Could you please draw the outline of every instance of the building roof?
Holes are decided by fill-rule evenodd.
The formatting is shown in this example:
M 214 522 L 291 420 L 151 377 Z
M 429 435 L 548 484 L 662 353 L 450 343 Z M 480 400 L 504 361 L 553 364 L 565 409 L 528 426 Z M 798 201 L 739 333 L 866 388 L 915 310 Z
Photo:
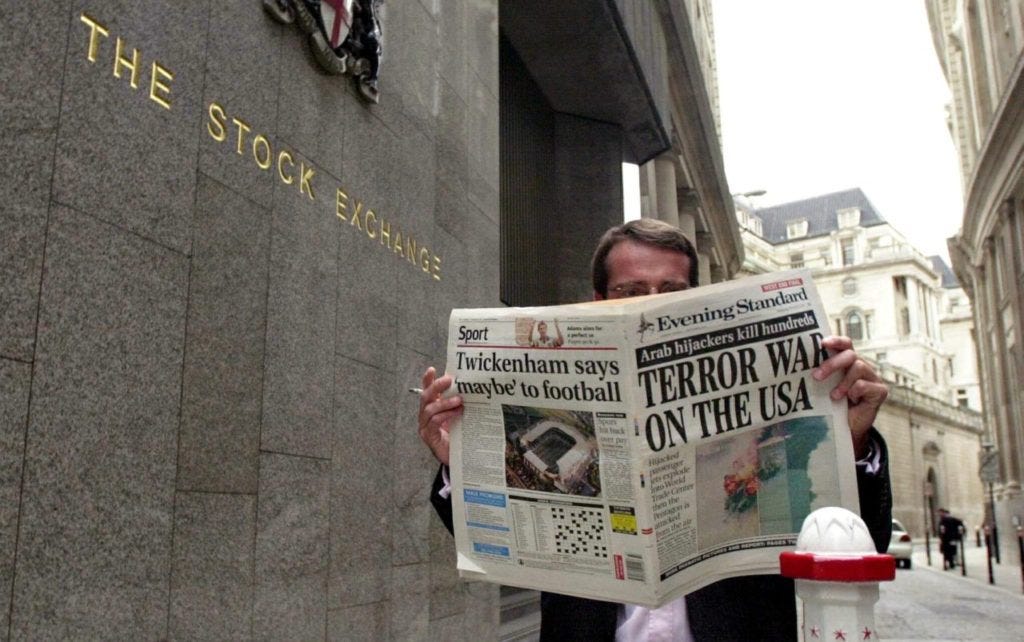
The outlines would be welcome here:
M 939 274 L 941 278 L 941 287 L 948 289 L 960 288 L 960 285 L 952 269 L 944 260 L 941 256 L 936 255 L 928 257 L 935 272 Z
M 796 220 L 806 219 L 808 223 L 807 235 L 800 238 L 809 238 L 827 235 L 839 229 L 836 212 L 840 210 L 855 207 L 860 209 L 861 213 L 859 226 L 868 227 L 887 223 L 877 211 L 860 188 L 846 190 L 777 205 L 756 210 L 756 214 L 762 221 L 763 238 L 774 245 L 792 240 L 787 237 L 787 224 Z

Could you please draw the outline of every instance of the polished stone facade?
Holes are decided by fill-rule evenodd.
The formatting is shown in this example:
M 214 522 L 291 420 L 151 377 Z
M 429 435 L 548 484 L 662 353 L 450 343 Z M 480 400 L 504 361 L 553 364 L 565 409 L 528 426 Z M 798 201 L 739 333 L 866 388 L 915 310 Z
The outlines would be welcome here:
M 426 503 L 433 462 L 414 434 L 415 397 L 406 392 L 427 364 L 441 364 L 450 307 L 498 305 L 497 2 L 388 2 L 383 11 L 386 45 L 379 106 L 362 102 L 349 79 L 321 74 L 298 30 L 270 20 L 257 2 L 57 0 L 12 8 L 0 17 L 2 155 L 0 249 L 0 639 L 485 639 L 497 628 L 497 588 L 457 582 L 451 540 Z M 339 218 L 337 189 L 350 199 Z
M 657 161 L 677 178 L 681 194 L 661 194 L 659 211 L 676 207 L 701 251 L 705 279 L 728 279 L 742 259 L 717 137 L 710 11 L 706 0 L 516 0 L 405 0 L 380 4 L 384 43 L 379 105 L 363 101 L 350 78 L 324 75 L 297 27 L 278 24 L 255 1 L 47 0 L 0 14 L 0 152 L 4 156 L 0 225 L 0 641 L 48 639 L 480 639 L 531 634 L 537 623 L 535 598 L 457 580 L 453 542 L 427 501 L 435 463 L 415 434 L 416 397 L 407 393 L 427 366 L 442 366 L 450 309 L 589 299 L 589 253 L 602 232 L 622 219 L 621 163 Z
M 997 465 L 989 492 L 993 500 L 987 510 L 986 522 L 997 527 L 1002 563 L 1018 564 L 1021 560 L 1016 535 L 1024 523 L 1024 377 L 1024 169 L 1020 160 L 1024 155 L 1024 5 L 1020 1 L 990 2 L 975 0 L 927 0 L 928 15 L 936 51 L 951 90 L 950 131 L 958 149 L 965 196 L 964 215 L 960 232 L 949 240 L 950 257 L 956 274 L 971 300 L 976 331 L 983 405 L 985 410 L 985 443 L 996 451 Z

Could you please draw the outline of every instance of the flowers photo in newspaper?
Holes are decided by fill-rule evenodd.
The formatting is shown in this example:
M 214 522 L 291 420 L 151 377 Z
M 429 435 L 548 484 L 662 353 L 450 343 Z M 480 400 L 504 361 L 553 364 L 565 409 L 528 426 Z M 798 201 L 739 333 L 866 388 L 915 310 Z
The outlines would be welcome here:
M 702 517 L 698 530 L 699 550 L 703 553 L 718 547 L 723 542 L 739 538 L 789 534 L 798 531 L 805 516 L 817 508 L 837 504 L 840 499 L 833 484 L 838 474 L 834 465 L 835 452 L 827 417 L 817 416 L 787 421 L 699 446 L 697 456 L 703 466 L 697 480 L 697 510 Z

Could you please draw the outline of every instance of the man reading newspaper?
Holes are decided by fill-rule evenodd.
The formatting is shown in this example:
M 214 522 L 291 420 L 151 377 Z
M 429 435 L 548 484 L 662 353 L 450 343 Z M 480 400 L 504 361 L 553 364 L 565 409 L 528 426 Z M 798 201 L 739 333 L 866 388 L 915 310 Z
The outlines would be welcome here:
M 543 592 L 542 597 L 541 640 L 795 640 L 797 623 L 793 581 L 774 574 L 727 578 L 655 609 Z M 850 432 L 857 461 L 857 482 L 862 515 L 880 552 L 885 550 L 891 533 L 891 500 L 885 443 L 872 425 L 879 408 L 887 396 L 887 389 L 871 366 L 857 356 L 849 337 L 829 337 L 821 342 L 830 355 L 811 375 L 820 382 L 839 370 L 844 373 L 831 393 L 832 400 L 847 399 Z M 693 247 L 679 229 L 659 221 L 644 218 L 611 228 L 602 238 L 593 256 L 592 277 L 595 300 L 623 298 L 688 289 L 697 285 L 697 258 Z M 453 384 L 451 375 L 437 377 L 434 367 L 424 373 L 418 421 L 420 437 L 441 464 L 430 499 L 450 532 L 453 527 L 448 471 L 449 455 L 448 425 L 464 411 L 460 396 L 442 396 Z

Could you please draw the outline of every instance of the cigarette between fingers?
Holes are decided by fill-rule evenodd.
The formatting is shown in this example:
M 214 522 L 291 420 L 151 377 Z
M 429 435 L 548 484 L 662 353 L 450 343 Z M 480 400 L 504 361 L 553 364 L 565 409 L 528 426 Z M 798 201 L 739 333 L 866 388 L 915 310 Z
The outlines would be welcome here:
M 418 387 L 410 387 L 409 389 L 408 387 L 408 392 L 419 395 L 423 392 L 423 389 Z

